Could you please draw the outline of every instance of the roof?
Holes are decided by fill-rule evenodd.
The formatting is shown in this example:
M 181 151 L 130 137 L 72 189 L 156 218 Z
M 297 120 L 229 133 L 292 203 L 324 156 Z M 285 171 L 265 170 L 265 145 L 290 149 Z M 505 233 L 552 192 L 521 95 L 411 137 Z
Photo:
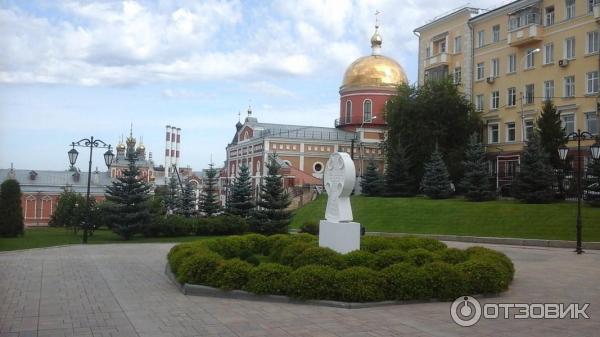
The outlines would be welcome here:
M 67 187 L 78 193 L 86 193 L 87 189 L 87 185 L 88 173 L 72 171 L 33 170 L 12 169 L 0 169 L 0 181 L 4 181 L 11 178 L 16 179 L 21 186 L 22 193 L 42 192 L 53 193 L 61 193 Z M 109 172 L 92 172 L 92 176 L 90 182 L 90 190 L 92 194 L 104 194 L 107 185 L 111 184 L 112 180 L 109 175 Z M 79 174 L 79 180 L 75 179 L 77 174 Z M 35 179 L 31 179 L 32 174 L 35 175 Z
M 281 138 L 292 139 L 315 140 L 344 140 L 349 141 L 356 138 L 355 133 L 341 130 L 336 128 L 321 127 L 313 126 L 303 126 L 297 125 L 250 122 L 246 124 L 254 130 L 252 139 L 261 138 Z
M 429 22 L 421 26 L 414 29 L 413 32 L 420 32 L 433 26 L 439 23 L 465 13 L 469 13 L 471 15 L 476 15 L 480 13 L 480 9 L 472 7 L 462 7 L 458 9 L 451 12 L 447 14 L 443 14 L 433 19 Z
M 481 14 L 474 17 L 469 20 L 471 22 L 475 22 L 487 19 L 494 16 L 506 13 L 504 12 L 513 13 L 532 6 L 540 2 L 540 0 L 516 0 Z

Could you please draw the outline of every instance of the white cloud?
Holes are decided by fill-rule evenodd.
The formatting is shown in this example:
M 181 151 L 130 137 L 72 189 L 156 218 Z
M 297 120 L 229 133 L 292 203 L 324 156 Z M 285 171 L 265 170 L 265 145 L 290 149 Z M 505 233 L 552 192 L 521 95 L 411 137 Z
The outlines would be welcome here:
M 292 97 L 297 96 L 291 91 L 273 84 L 265 81 L 259 81 L 257 82 L 253 82 L 247 85 L 249 89 L 263 94 L 275 96 Z

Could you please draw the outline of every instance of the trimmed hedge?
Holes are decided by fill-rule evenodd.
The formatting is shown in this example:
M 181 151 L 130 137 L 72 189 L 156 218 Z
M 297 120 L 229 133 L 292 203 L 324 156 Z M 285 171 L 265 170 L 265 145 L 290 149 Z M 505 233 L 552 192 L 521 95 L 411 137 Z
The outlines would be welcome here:
M 496 293 L 507 290 L 514 276 L 514 265 L 503 253 L 481 247 L 474 247 L 464 250 L 449 248 L 444 244 L 435 240 L 412 237 L 393 238 L 387 237 L 366 237 L 362 239 L 360 250 L 344 254 L 340 254 L 328 248 L 319 247 L 315 236 L 307 234 L 262 236 L 257 234 L 241 235 L 181 244 L 173 247 L 167 256 L 171 269 L 179 282 L 212 286 L 227 290 L 241 289 L 258 294 L 286 295 L 294 298 L 367 302 L 387 300 L 421 300 L 428 299 L 451 300 L 467 294 Z
M 159 237 L 188 236 L 192 235 L 201 236 L 242 234 L 248 231 L 249 227 L 245 220 L 239 216 L 231 215 L 221 215 L 213 217 L 200 218 L 194 217 L 186 217 L 179 215 L 171 215 L 167 217 L 163 216 L 157 216 L 153 217 L 151 223 L 145 226 L 142 230 L 145 237 Z

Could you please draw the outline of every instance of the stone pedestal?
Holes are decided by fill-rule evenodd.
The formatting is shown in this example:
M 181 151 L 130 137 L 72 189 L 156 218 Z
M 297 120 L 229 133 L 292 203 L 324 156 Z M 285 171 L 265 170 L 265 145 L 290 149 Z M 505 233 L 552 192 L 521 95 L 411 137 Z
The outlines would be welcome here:
M 319 246 L 326 247 L 343 254 L 360 249 L 361 227 L 359 223 L 353 222 L 333 222 L 326 220 L 321 220 L 319 230 Z

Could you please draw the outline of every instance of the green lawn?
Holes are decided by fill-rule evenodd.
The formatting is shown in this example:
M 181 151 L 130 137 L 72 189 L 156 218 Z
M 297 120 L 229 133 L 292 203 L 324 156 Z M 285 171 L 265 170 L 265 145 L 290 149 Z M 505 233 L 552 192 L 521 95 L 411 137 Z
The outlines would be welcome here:
M 547 204 L 525 204 L 514 201 L 494 201 L 478 203 L 468 202 L 462 199 L 432 200 L 420 197 L 410 198 L 376 198 L 357 196 L 351 199 L 355 221 L 360 222 L 369 231 L 484 236 L 568 240 L 575 240 L 575 224 L 577 208 L 576 203 L 566 202 Z M 583 241 L 600 241 L 600 208 L 582 207 Z M 318 220 L 323 218 L 327 198 L 323 196 L 297 210 L 291 226 L 296 229 L 306 220 Z
M 71 231 L 61 228 L 40 227 L 42 228 L 34 228 L 26 229 L 24 237 L 14 238 L 0 238 L 0 251 L 5 251 L 22 249 L 46 247 L 73 244 L 80 244 L 82 241 L 82 231 L 76 235 Z M 182 242 L 209 238 L 200 236 L 171 237 L 149 238 L 138 236 L 129 241 L 124 241 L 110 230 L 95 230 L 93 236 L 88 237 L 88 244 L 119 243 L 140 243 L 163 242 Z

